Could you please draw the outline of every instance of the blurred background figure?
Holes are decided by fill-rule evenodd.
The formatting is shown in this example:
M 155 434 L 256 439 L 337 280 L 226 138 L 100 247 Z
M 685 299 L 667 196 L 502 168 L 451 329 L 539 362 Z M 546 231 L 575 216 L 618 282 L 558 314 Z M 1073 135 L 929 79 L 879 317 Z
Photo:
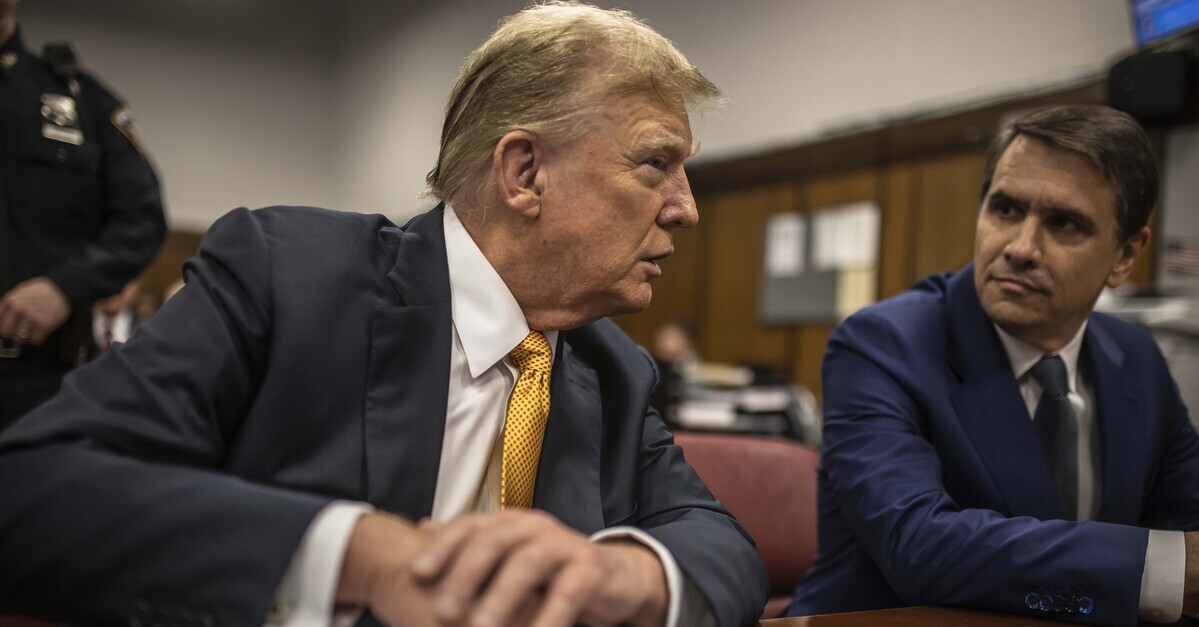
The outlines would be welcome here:
M 661 325 L 655 332 L 652 353 L 659 370 L 660 380 L 650 403 L 672 427 L 676 426 L 675 409 L 682 397 L 684 370 L 696 364 L 699 360 L 692 336 L 685 326 L 679 323 L 672 322 Z
M 671 363 L 677 363 L 697 360 L 697 354 L 691 334 L 684 326 L 678 323 L 668 323 L 663 325 L 656 331 L 654 345 L 654 357 L 659 361 Z
M 163 241 L 165 226 L 157 177 L 138 144 L 129 114 L 119 100 L 93 78 L 80 71 L 71 45 L 47 44 L 40 58 L 25 48 L 17 22 L 17 0 L 0 0 L 0 430 L 56 392 L 66 371 L 87 359 L 92 339 L 90 316 L 94 301 L 118 292 L 151 261 Z

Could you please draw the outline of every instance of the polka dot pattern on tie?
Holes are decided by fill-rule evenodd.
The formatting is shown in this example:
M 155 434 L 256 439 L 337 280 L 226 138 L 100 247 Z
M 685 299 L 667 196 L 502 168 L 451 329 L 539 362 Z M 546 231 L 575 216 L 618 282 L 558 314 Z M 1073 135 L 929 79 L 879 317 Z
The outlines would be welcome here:
M 552 364 L 552 356 L 548 342 L 542 333 L 533 330 L 509 355 L 520 373 L 510 397 L 503 439 L 501 486 L 501 508 L 531 508 L 538 465 L 550 404 L 549 386 Z

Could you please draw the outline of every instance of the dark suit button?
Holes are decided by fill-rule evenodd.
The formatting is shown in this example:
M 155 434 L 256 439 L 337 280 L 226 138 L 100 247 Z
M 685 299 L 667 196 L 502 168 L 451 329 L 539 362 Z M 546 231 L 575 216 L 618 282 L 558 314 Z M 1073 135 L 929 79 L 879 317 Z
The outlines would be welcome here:
M 1039 603 L 1039 609 L 1044 612 L 1051 612 L 1053 609 L 1053 599 L 1052 595 L 1046 594 L 1040 596 Z
M 1071 607 L 1069 600 L 1064 596 L 1058 595 L 1054 597 L 1054 613 L 1060 613 L 1067 612 Z
M 1080 614 L 1087 615 L 1091 614 L 1094 610 L 1094 602 L 1090 597 L 1084 596 L 1079 598 L 1077 609 Z
M 1028 594 L 1025 598 L 1025 602 L 1028 608 L 1032 610 L 1036 610 L 1039 609 L 1040 599 L 1038 594 L 1034 592 Z

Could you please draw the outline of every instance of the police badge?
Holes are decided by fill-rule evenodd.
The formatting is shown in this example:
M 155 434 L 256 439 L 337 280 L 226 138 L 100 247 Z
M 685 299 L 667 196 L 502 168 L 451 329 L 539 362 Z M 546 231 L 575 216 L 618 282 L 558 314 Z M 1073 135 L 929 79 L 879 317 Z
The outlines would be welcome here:
M 42 128 L 42 133 L 45 138 L 80 146 L 83 142 L 83 134 L 80 128 L 76 104 L 73 98 L 65 95 L 50 93 L 46 93 L 41 96 L 42 105 L 41 110 L 42 117 L 46 120 Z

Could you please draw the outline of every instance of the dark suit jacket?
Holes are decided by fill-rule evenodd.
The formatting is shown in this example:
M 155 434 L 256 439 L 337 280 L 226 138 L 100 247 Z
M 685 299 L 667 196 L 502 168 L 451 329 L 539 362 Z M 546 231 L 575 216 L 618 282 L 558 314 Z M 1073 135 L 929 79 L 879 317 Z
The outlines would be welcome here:
M 978 301 L 971 265 L 956 274 L 930 277 L 898 297 L 867 308 L 840 324 L 829 342 L 824 365 L 825 431 L 819 485 L 820 521 L 818 557 L 798 589 L 792 614 L 815 614 L 923 604 L 947 604 L 1105 624 L 1135 624 L 1148 529 L 1199 529 L 1199 442 L 1157 346 L 1145 331 L 1105 315 L 1091 314 L 1078 364 L 1088 371 L 1095 391 L 1102 497 L 1097 522 L 1060 521 L 1051 475 L 1001 341 Z
M 68 377 L 61 394 L 0 437 L 0 607 L 62 613 L 67 618 L 104 624 L 206 615 L 218 624 L 243 626 L 261 623 L 290 558 L 314 515 L 333 498 L 355 499 L 415 520 L 431 513 L 444 428 L 452 323 L 441 210 L 426 213 L 399 230 L 383 218 L 305 208 L 233 211 L 212 227 L 196 257 L 184 267 L 189 284 L 124 346 Z M 720 625 L 753 623 L 764 602 L 767 588 L 763 567 L 747 534 L 713 498 L 685 461 L 656 414 L 646 408 L 657 375 L 649 357 L 607 320 L 560 333 L 551 385 L 552 401 L 534 503 L 585 534 L 616 525 L 640 526 L 670 548 L 684 572 L 706 597 Z

